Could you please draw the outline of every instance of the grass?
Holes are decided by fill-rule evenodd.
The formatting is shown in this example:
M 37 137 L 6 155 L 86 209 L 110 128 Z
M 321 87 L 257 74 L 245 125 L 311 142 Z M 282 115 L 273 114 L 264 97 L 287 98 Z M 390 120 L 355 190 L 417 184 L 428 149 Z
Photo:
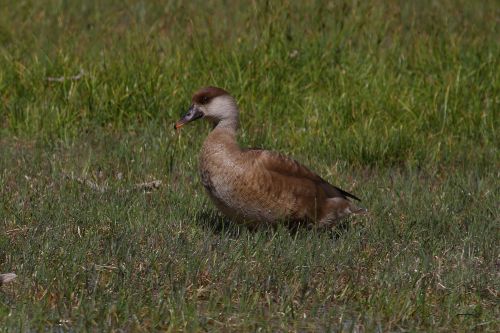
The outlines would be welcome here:
M 228 3 L 221 1 L 190 2 L 92 1 L 0 1 L 0 114 L 0 272 L 16 272 L 18 279 L 0 290 L 0 331 L 86 330 L 165 331 L 496 331 L 500 330 L 498 298 L 500 163 L 500 47 L 499 8 L 496 1 L 423 1 L 412 3 L 389 1 L 278 2 Z M 236 227 L 217 213 L 204 194 L 196 173 L 197 153 L 208 127 L 198 122 L 175 134 L 171 125 L 188 105 L 191 92 L 207 84 L 225 87 L 237 97 L 242 110 L 241 144 L 282 151 L 300 160 L 334 183 L 361 196 L 371 214 L 349 221 L 348 229 L 329 232 L 248 230 Z M 135 184 L 160 179 L 163 186 L 151 192 L 138 191 Z M 50 83 L 47 77 L 75 76 L 83 68 L 83 78 Z

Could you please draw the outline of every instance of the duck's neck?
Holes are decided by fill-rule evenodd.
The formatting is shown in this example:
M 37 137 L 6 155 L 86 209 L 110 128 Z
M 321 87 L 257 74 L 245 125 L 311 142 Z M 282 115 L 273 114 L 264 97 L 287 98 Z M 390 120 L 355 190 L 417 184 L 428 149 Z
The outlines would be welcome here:
M 231 131 L 235 133 L 237 132 L 239 125 L 239 123 L 238 118 L 228 118 L 221 120 L 214 124 L 214 130 L 217 129 L 225 129 L 229 131 Z
M 217 149 L 220 153 L 220 149 L 226 150 L 229 152 L 235 152 L 240 150 L 237 140 L 237 135 L 238 123 L 237 119 L 229 120 L 230 119 L 225 119 L 214 124 L 214 127 L 204 143 L 210 145 L 208 146 L 214 145 L 214 147 L 218 147 Z

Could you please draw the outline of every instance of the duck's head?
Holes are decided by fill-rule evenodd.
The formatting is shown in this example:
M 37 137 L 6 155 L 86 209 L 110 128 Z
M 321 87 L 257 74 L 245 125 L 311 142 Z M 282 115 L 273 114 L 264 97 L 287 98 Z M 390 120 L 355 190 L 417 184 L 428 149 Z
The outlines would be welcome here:
M 228 92 L 223 89 L 209 86 L 199 90 L 192 96 L 192 103 L 185 115 L 175 123 L 174 128 L 177 129 L 190 122 L 201 118 L 205 118 L 212 122 L 215 126 L 219 125 L 228 126 L 238 126 L 238 117 L 239 111 L 235 100 Z

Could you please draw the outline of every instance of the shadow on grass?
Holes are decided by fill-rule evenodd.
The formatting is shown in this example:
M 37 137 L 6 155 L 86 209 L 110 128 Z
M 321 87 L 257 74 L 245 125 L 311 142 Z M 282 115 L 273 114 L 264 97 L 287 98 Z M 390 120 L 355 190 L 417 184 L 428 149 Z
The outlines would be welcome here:
M 227 235 L 233 237 L 239 237 L 242 231 L 246 227 L 237 224 L 233 222 L 228 218 L 224 216 L 218 212 L 214 210 L 204 210 L 196 213 L 195 218 L 196 223 L 203 227 L 203 228 L 212 232 L 212 233 L 220 235 L 221 234 Z
M 195 218 L 196 223 L 215 234 L 221 235 L 225 235 L 238 238 L 242 233 L 245 230 L 250 233 L 261 232 L 269 233 L 271 235 L 278 231 L 281 228 L 286 230 L 294 237 L 311 232 L 315 232 L 328 234 L 333 239 L 337 239 L 349 231 L 352 225 L 351 221 L 349 218 L 339 221 L 337 225 L 331 228 L 327 228 L 315 229 L 310 225 L 303 223 L 288 223 L 284 222 L 282 225 L 274 226 L 267 226 L 261 225 L 255 226 L 243 225 L 235 223 L 231 219 L 224 216 L 220 213 L 214 210 L 204 210 L 196 213 Z

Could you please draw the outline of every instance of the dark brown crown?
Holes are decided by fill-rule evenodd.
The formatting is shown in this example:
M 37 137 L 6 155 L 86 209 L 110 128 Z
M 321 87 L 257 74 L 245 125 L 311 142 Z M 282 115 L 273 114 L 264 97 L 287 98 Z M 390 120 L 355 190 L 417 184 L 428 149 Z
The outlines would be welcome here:
M 210 87 L 205 87 L 199 90 L 194 94 L 192 98 L 192 102 L 198 104 L 203 105 L 209 103 L 213 98 L 224 95 L 229 95 L 229 93 L 223 89 L 216 87 L 208 86 Z

